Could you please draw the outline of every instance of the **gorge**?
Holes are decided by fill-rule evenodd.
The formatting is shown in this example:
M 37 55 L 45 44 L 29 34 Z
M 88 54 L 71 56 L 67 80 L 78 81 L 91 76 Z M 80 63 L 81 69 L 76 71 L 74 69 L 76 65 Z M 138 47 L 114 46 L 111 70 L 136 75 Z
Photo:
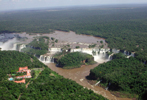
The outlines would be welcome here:
M 40 55 L 39 56 L 34 54 L 39 60 L 47 65 L 48 65 L 48 67 L 54 71 L 55 71 L 61 75 L 62 75 L 66 78 L 69 78 L 75 81 L 83 86 L 93 90 L 94 92 L 102 95 L 110 99 L 114 99 L 115 100 L 116 97 L 114 97 L 107 91 L 97 86 L 93 88 L 93 85 L 89 85 L 89 83 L 87 82 L 85 77 L 89 74 L 90 70 L 91 69 L 96 67 L 98 65 L 89 65 L 94 67 L 85 66 L 74 70 L 76 70 L 77 71 L 73 73 L 84 73 L 81 78 L 80 76 L 79 78 L 79 74 L 77 74 L 78 76 L 74 77 L 72 76 L 76 76 L 72 73 L 72 68 L 70 73 L 69 70 L 62 71 L 62 69 L 58 68 L 56 68 L 55 64 L 53 64 L 54 62 L 54 54 L 59 53 L 57 52 L 62 52 L 64 48 L 63 47 L 67 45 L 70 45 L 71 49 L 70 48 L 70 52 L 81 52 L 89 54 L 93 56 L 95 61 L 100 64 L 108 61 L 112 60 L 112 58 L 113 54 L 121 52 L 125 54 L 123 55 L 130 56 L 134 56 L 133 53 L 125 51 L 125 50 L 123 51 L 115 49 L 111 49 L 106 46 L 103 47 L 105 48 L 100 48 L 99 45 L 102 45 L 96 41 L 100 41 L 99 38 L 93 36 L 91 40 L 97 39 L 94 41 L 92 41 L 88 43 L 81 42 L 88 39 L 89 39 L 89 36 L 84 35 L 80 36 L 80 35 L 77 36 L 82 38 L 82 40 L 83 41 L 79 41 L 80 39 L 79 40 L 78 38 L 78 42 L 73 42 L 69 39 L 68 39 L 70 36 L 60 40 L 58 37 L 58 36 L 57 32 L 59 32 L 60 33 L 59 36 L 59 38 L 61 34 L 62 32 L 62 36 L 64 34 L 66 34 L 67 36 L 68 32 L 64 32 L 66 33 L 60 31 L 56 31 L 55 33 L 51 34 L 46 34 L 48 35 L 42 34 L 44 36 L 49 36 L 49 35 L 53 36 L 53 34 L 55 34 L 55 37 L 53 38 L 57 37 L 58 39 L 58 43 L 55 43 L 55 46 L 51 46 L 50 43 L 48 47 L 48 51 L 46 54 Z M 13 43 L 11 49 L 8 50 L 15 50 L 21 52 L 22 52 L 22 49 L 26 48 L 28 43 L 29 43 L 28 40 L 31 42 L 32 41 L 34 37 L 38 37 L 41 35 L 31 35 L 25 34 L 25 37 L 26 35 L 28 39 L 27 39 L 24 41 L 18 42 L 18 41 Z M 88 48 L 89 45 L 93 45 L 91 44 L 97 44 L 97 46 L 93 48 Z M 80 46 L 80 48 L 75 48 L 76 45 Z M 73 36 L 73 33 L 69 32 L 69 34 Z M 28 47 L 35 49 L 34 47 L 30 46 Z M 128 100 L 124 98 L 125 99 L 118 99 L 121 100 Z M 24 34 L 20 34 L 20 36 L 23 36 Z M 83 69 L 83 68 L 86 68 L 84 72 Z M 68 71 L 68 74 L 65 75 L 64 73 L 67 73 Z M 69 41 L 65 41 L 66 38 Z M 68 77 L 66 77 L 66 75 L 70 76 Z M 76 37 L 75 39 L 78 37 L 76 36 L 74 37 Z M 67 48 L 66 51 L 67 52 L 68 52 Z M 111 53 L 110 55 L 107 53 Z M 99 91 L 100 89 L 101 91 L 101 92 Z M 74 35 L 76 35 L 75 33 Z M 61 73 L 60 71 L 61 69 Z M 81 83 L 82 81 L 82 85 Z M 85 37 L 85 40 L 84 39 Z M 3 48 L 2 49 L 3 51 Z M 58 72 L 57 70 L 58 69 Z

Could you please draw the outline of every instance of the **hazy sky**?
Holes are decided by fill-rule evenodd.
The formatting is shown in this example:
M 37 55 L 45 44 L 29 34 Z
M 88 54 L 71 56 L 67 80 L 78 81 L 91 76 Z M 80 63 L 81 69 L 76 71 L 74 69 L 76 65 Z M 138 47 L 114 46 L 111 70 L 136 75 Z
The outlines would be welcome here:
M 0 0 L 0 11 L 10 10 L 19 9 L 31 8 L 46 7 L 55 7 L 68 6 L 83 5 L 95 5 L 110 4 L 142 4 L 147 3 L 147 0 Z

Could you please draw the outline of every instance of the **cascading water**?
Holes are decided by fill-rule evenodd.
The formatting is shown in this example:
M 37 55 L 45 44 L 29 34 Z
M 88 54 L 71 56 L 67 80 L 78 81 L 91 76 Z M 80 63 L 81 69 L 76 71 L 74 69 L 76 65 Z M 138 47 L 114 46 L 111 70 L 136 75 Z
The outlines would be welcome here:
M 108 58 L 110 60 L 112 60 L 112 56 L 114 55 L 109 55 Z
M 54 63 L 54 58 L 52 56 L 51 62 Z
M 44 56 L 44 62 L 48 61 L 47 60 L 47 56 Z
M 127 55 L 130 55 L 129 51 L 128 53 L 127 51 Z
M 109 82 L 107 88 L 106 86 L 105 90 L 108 90 L 110 85 L 112 84 Z
M 54 63 L 54 58 L 49 56 L 40 55 L 40 56 L 39 60 L 44 63 Z
M 42 61 L 44 61 L 44 56 L 42 55 L 41 54 L 39 60 Z
M 124 55 L 127 55 L 126 51 L 124 51 Z
M 51 60 L 50 56 L 47 56 L 46 61 L 48 63 L 52 62 L 51 61 Z
M 27 45 L 23 44 L 21 45 L 20 45 L 19 49 L 20 53 L 22 49 L 27 47 L 25 46 Z
M 100 51 L 96 51 L 96 55 L 92 56 L 94 57 L 94 61 L 97 61 L 95 62 L 101 63 L 109 61 L 108 54 L 107 56 L 106 50 L 102 50 Z
M 17 43 L 14 43 L 13 46 L 12 50 L 17 50 Z

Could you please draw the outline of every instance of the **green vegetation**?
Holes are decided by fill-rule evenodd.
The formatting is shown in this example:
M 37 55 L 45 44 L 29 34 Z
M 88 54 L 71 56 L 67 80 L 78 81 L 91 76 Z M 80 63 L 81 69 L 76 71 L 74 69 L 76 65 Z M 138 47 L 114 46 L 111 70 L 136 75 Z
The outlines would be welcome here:
M 59 75 L 55 72 L 51 71 L 47 66 L 37 60 L 37 58 L 33 57 L 33 56 L 22 53 L 15 51 L 1 51 L 0 54 L 0 99 L 3 100 L 16 100 L 20 95 L 20 100 L 35 100 L 33 99 L 42 100 L 107 100 L 107 99 L 100 95 L 95 94 L 92 90 L 88 90 L 87 88 L 84 88 L 75 82 L 68 79 L 66 79 Z M 12 81 L 8 81 L 8 76 L 6 75 L 12 72 L 17 71 L 18 71 L 19 67 L 23 67 L 24 66 L 28 66 L 32 71 L 31 73 L 33 77 L 33 79 L 26 79 L 26 84 L 19 84 L 15 83 Z M 29 81 L 30 83 L 28 86 L 28 88 L 26 88 L 26 85 Z M 33 62 L 30 60 L 33 59 Z
M 77 49 L 81 47 L 79 46 L 74 47 Z
M 51 40 L 53 40 L 53 42 L 55 38 L 51 37 Z
M 55 42 L 58 43 L 58 39 L 56 39 Z
M 113 55 L 113 59 L 119 59 L 127 57 L 122 53 L 118 53 Z
M 100 41 L 101 45 L 103 42 L 104 41 Z
M 39 37 L 35 39 L 30 43 L 26 46 L 28 47 L 22 49 L 22 53 L 23 52 L 30 54 L 39 56 L 40 55 L 47 53 L 48 49 L 49 41 L 49 37 L 43 36 L 41 37 Z
M 110 81 L 111 85 L 109 87 L 110 90 L 117 91 L 126 91 L 124 92 L 139 94 L 146 90 L 147 86 L 147 66 L 143 64 L 143 63 L 139 61 L 135 58 L 132 58 L 132 57 L 128 59 L 124 57 L 120 54 L 114 56 L 114 60 L 111 61 L 100 65 L 91 70 L 90 73 L 91 78 L 96 78 L 94 79 L 102 80 L 101 86 L 102 85 L 106 87 Z
M 41 73 L 36 80 L 33 80 L 33 82 L 29 84 L 29 86 L 25 92 L 24 91 L 20 99 L 21 100 L 29 100 L 33 99 L 42 100 L 108 100 L 100 95 L 95 94 L 92 90 L 88 90 L 87 88 L 84 88 L 75 82 L 71 80 L 63 78 L 64 77 L 60 76 L 56 73 L 52 71 L 48 68 L 45 68 Z
M 90 48 L 94 48 L 96 45 L 97 44 L 93 44 L 88 46 Z
M 130 52 L 135 52 L 135 58 L 131 58 L 127 59 L 121 56 L 114 56 L 114 60 L 107 63 L 102 64 L 91 71 L 91 74 L 94 74 L 95 77 L 103 80 L 102 85 L 106 86 L 110 81 L 111 83 L 110 89 L 114 90 L 125 91 L 138 94 L 143 93 L 146 88 L 147 81 L 146 76 L 147 78 L 147 65 L 140 63 L 147 61 L 147 30 L 147 6 L 133 7 L 133 5 L 130 7 L 124 7 L 125 9 L 120 8 L 122 7 L 105 7 L 108 9 L 99 8 L 97 7 L 72 9 L 68 10 L 64 10 L 60 9 L 60 11 L 52 12 L 48 12 L 47 10 L 25 11 L 20 11 L 8 13 L 9 12 L 0 13 L 0 33 L 11 32 L 16 32 L 39 33 L 48 33 L 54 30 L 69 31 L 74 31 L 78 34 L 94 35 L 93 36 L 105 38 L 107 43 L 110 48 L 116 48 L 122 50 L 126 50 Z M 18 66 L 27 66 L 38 67 L 42 64 L 39 65 L 33 62 L 33 64 L 30 62 L 30 56 L 23 56 L 26 54 L 19 54 L 22 55 L 18 60 L 17 58 L 17 54 L 11 59 L 5 57 L 6 53 L 0 57 L 0 63 L 2 67 L 0 67 L 0 80 L 4 80 L 5 74 L 12 72 L 18 68 Z M 27 47 L 24 51 L 25 52 L 38 55 L 46 53 L 47 49 L 46 47 L 41 47 L 43 45 L 35 46 L 41 48 L 36 49 Z M 3 95 L 7 94 L 9 95 L 7 99 L 12 99 L 16 97 L 10 95 L 12 92 L 7 91 Z M 37 44 L 37 39 L 35 39 L 33 45 Z M 4 91 L 9 89 L 6 88 L 1 88 Z M 69 63 L 70 59 L 68 62 L 65 58 L 65 61 Z M 23 64 L 27 61 L 27 65 Z M 63 61 L 60 65 L 64 65 Z M 104 45 L 99 46 L 102 48 Z M 52 37 L 51 40 L 55 40 Z M 80 62 L 78 63 L 80 67 Z M 66 54 L 65 52 L 62 54 Z M 12 55 L 8 53 L 10 56 Z M 36 59 L 32 57 L 31 57 L 31 58 Z M 23 63 L 22 65 L 21 60 Z
M 93 56 L 85 53 L 77 52 L 72 52 L 74 53 L 70 53 L 63 55 L 65 56 L 61 55 L 63 56 L 58 60 L 57 65 L 58 63 L 58 66 L 65 68 L 74 68 L 81 67 L 81 65 L 86 64 L 86 65 L 89 64 L 94 64 L 95 63 L 94 60 Z
M 26 55 L 28 54 L 21 53 L 17 51 L 0 51 L 0 96 L 1 100 L 15 100 L 19 97 L 20 93 L 25 92 L 26 88 L 25 90 L 25 84 L 19 84 L 9 81 L 8 80 L 8 75 L 6 74 L 11 74 L 12 72 L 12 74 L 16 73 L 17 70 L 18 72 L 19 67 L 29 66 L 28 67 L 29 69 L 34 68 L 39 68 L 46 67 L 43 63 L 39 62 L 37 58 L 31 55 Z M 15 76 L 19 74 L 25 74 L 23 73 L 19 73 L 14 75 L 12 76 Z M 32 58 L 33 62 L 31 60 Z
M 33 78 L 37 78 L 39 74 L 40 74 L 43 69 L 42 67 L 42 69 L 38 68 L 33 68 L 35 69 L 31 69 L 31 74 Z
M 92 51 L 92 54 L 95 55 L 96 55 L 96 51 Z
M 114 52 L 109 51 L 111 52 L 107 52 L 108 55 L 110 55 Z
M 17 73 L 13 76 L 19 76 L 26 75 L 26 72 L 20 73 L 14 72 Z
M 0 54 L 0 60 L 1 58 L 0 63 L 0 81 L 5 79 L 6 76 L 12 72 L 12 73 L 18 71 L 19 67 L 21 67 L 28 66 L 29 70 L 31 68 L 39 68 L 46 67 L 43 63 L 39 62 L 37 58 L 31 55 L 27 55 L 23 53 L 21 53 L 17 51 L 1 51 Z M 32 59 L 33 61 L 30 60 Z
M 146 19 L 147 13 L 147 7 L 143 6 L 133 7 L 133 4 L 132 6 L 124 7 L 126 9 L 121 9 L 121 7 L 105 7 L 108 9 L 102 9 L 98 7 L 93 7 L 89 8 L 89 7 L 82 9 L 79 8 L 77 9 L 64 10 L 60 9 L 56 12 L 49 12 L 46 10 L 27 11 L 21 12 L 15 12 L 7 13 L 0 14 L 0 24 L 1 22 L 0 29 L 0 33 L 9 32 L 17 32 L 38 33 L 47 33 L 51 32 L 54 30 L 70 31 L 68 30 L 74 31 L 78 34 L 82 34 L 93 35 L 97 37 L 100 37 L 105 38 L 107 43 L 110 48 L 117 48 L 123 50 L 131 51 L 135 51 L 137 53 L 136 55 L 137 59 L 141 60 L 142 61 L 146 61 L 147 59 L 147 45 L 146 47 L 147 39 L 147 17 Z M 53 37 L 52 40 L 54 40 Z
M 9 81 L 0 81 L 0 96 L 1 100 L 15 100 L 19 97 L 20 93 L 27 91 L 26 90 L 25 85 L 23 84 L 19 84 Z

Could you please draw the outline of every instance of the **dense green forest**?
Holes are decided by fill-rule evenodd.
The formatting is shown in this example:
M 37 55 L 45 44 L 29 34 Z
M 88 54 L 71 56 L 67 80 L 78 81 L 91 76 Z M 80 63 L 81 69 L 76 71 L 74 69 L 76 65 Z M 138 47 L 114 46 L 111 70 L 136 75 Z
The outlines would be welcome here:
M 66 79 L 49 69 L 47 66 L 40 62 L 37 58 L 30 55 L 25 54 L 17 51 L 0 51 L 0 99 L 3 100 L 16 100 L 21 94 L 21 96 L 20 100 L 31 100 L 29 99 L 36 100 L 34 99 L 41 100 L 58 100 L 56 99 L 65 100 L 89 100 L 108 100 L 106 99 L 100 95 L 95 94 L 92 90 L 88 90 L 87 88 L 84 88 L 75 82 L 68 79 Z M 28 88 L 26 88 L 25 84 L 19 84 L 15 83 L 12 81 L 8 81 L 8 75 L 6 74 L 10 74 L 17 71 L 19 67 L 29 66 L 29 69 L 34 68 L 45 68 L 39 75 L 36 79 L 32 79 L 30 84 Z
M 17 84 L 13 82 L 8 81 L 8 75 L 6 74 L 10 74 L 15 72 L 18 71 L 19 67 L 23 67 L 28 66 L 29 69 L 34 68 L 39 68 L 46 67 L 43 63 L 39 62 L 37 58 L 31 55 L 26 55 L 28 54 L 21 53 L 17 51 L 0 51 L 0 96 L 1 100 L 16 100 L 20 94 L 21 93 L 25 91 L 25 85 L 23 84 Z
M 130 93 L 141 94 L 142 99 L 147 92 L 144 92 L 147 87 L 147 65 L 142 63 L 143 62 L 147 61 L 147 44 L 146 46 L 147 40 L 147 7 L 145 6 L 136 7 L 131 6 L 125 7 L 114 7 L 93 7 L 79 8 L 61 9 L 57 9 L 57 11 L 40 10 L 26 11 L 2 12 L 0 12 L 0 33 L 11 32 L 43 33 L 47 33 L 51 32 L 55 30 L 68 31 L 74 31 L 78 34 L 82 34 L 93 35 L 99 37 L 105 38 L 107 43 L 110 48 L 114 48 L 124 50 L 131 52 L 135 52 L 135 58 L 131 58 L 127 59 L 119 55 L 114 55 L 114 60 L 100 65 L 91 71 L 90 75 L 100 80 L 102 79 L 102 84 L 106 87 L 109 81 L 111 84 L 109 88 L 111 90 L 126 91 Z M 3 73 L 8 73 L 12 70 L 16 70 L 20 66 L 30 66 L 35 67 L 44 66 L 40 63 L 38 64 L 36 63 L 31 63 L 30 57 L 36 59 L 29 55 L 25 56 L 25 54 L 19 54 L 20 58 L 17 58 L 17 52 L 10 53 L 10 54 L 3 50 L 4 55 L 0 56 L 0 62 L 2 69 L 0 66 L 0 80 L 4 80 L 5 74 Z M 17 98 L 19 96 L 14 94 L 10 91 L 5 91 L 13 98 Z M 36 86 L 45 84 L 45 81 L 40 84 L 36 82 Z M 29 52 L 30 51 L 34 54 L 36 54 L 34 50 L 30 48 Z M 12 53 L 13 58 L 6 57 L 7 53 L 11 56 Z M 30 62 L 27 65 L 24 64 L 24 62 Z M 39 49 L 37 54 L 41 54 L 40 51 Z M 66 65 L 62 61 L 61 65 Z M 1 88 L 4 90 L 9 90 L 6 88 Z M 24 95 L 22 98 L 27 99 Z M 70 62 L 66 60 L 66 64 Z M 43 94 L 41 94 L 40 97 L 43 97 Z M 28 92 L 36 90 L 29 90 Z M 35 43 L 38 40 L 34 40 Z M 25 95 L 30 95 L 26 93 Z M 56 96 L 51 96 L 54 98 Z M 23 63 L 20 62 L 23 61 Z M 45 78 L 47 77 L 42 77 Z M 43 92 L 45 91 L 40 91 Z M 8 98 L 9 100 L 9 95 Z
M 23 53 L 21 53 L 17 51 L 0 51 L 0 81 L 5 79 L 8 73 L 9 75 L 10 73 L 18 71 L 18 70 L 19 67 L 23 67 L 28 66 L 28 68 L 41 68 L 46 66 L 42 63 L 40 62 L 39 62 L 37 58 L 31 55 L 27 55 Z
M 82 67 L 80 66 L 84 64 L 85 65 L 94 64 L 95 63 L 94 60 L 93 56 L 85 53 L 79 52 L 73 52 L 71 53 L 64 54 L 62 53 L 55 55 L 55 57 L 56 61 L 55 61 L 58 65 L 59 67 L 66 68 L 73 68 Z
M 143 61 L 147 60 L 147 48 L 146 44 L 147 40 L 147 17 L 146 19 L 147 13 L 147 7 L 143 5 L 138 6 L 132 5 L 129 6 L 120 6 L 122 7 L 116 6 L 92 7 L 78 8 L 60 9 L 56 9 L 56 11 L 48 11 L 48 9 L 28 11 L 1 12 L 0 15 L 0 33 L 9 32 L 22 32 L 33 33 L 31 32 L 38 33 L 48 33 L 54 30 L 58 30 L 67 31 L 71 30 L 76 32 L 78 34 L 87 34 L 105 38 L 107 43 L 110 48 L 116 48 L 129 51 L 134 51 L 136 52 L 136 56 L 139 60 L 143 60 Z
M 44 36 L 40 36 L 42 37 L 36 37 L 33 41 L 28 44 L 27 45 L 25 49 L 24 47 L 21 51 L 26 53 L 34 55 L 39 56 L 43 54 L 46 54 L 48 50 L 49 43 L 49 39 L 51 38 Z
M 100 65 L 96 67 L 90 71 L 90 77 L 98 80 L 102 80 L 101 84 L 107 87 L 110 82 L 112 84 L 109 86 L 109 90 L 118 91 L 125 91 L 129 93 L 141 94 L 146 90 L 147 86 L 147 65 L 146 65 L 139 61 L 135 58 L 132 57 L 128 58 L 123 57 L 121 54 L 115 55 L 114 54 L 114 59 L 111 61 Z
M 53 100 L 108 100 L 100 95 L 95 94 L 92 90 L 88 90 L 87 88 L 84 88 L 75 82 L 71 80 L 63 78 L 63 77 L 58 75 L 52 71 L 48 68 L 47 68 L 45 69 L 44 69 L 37 79 L 33 81 L 32 82 L 29 86 L 28 88 L 23 94 L 20 99 L 21 100 Z

